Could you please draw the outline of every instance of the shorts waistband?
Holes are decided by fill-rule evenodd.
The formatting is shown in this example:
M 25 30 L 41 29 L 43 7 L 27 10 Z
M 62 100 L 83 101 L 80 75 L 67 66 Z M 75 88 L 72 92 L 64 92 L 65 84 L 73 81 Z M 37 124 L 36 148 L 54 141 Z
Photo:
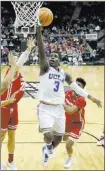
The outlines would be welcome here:
M 60 105 L 64 105 L 62 104 L 54 104 L 42 101 L 40 101 L 40 105 L 42 102 L 42 104 L 49 105 L 57 106 Z

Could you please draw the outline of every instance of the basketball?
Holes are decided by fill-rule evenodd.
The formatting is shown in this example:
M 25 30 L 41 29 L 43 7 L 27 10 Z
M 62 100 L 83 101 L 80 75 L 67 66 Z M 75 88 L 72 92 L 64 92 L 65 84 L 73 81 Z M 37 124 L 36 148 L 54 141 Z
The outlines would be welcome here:
M 43 7 L 44 8 L 40 8 L 39 13 L 39 18 L 42 25 L 43 26 L 47 26 L 51 24 L 53 20 L 53 14 L 51 10 L 47 8 Z

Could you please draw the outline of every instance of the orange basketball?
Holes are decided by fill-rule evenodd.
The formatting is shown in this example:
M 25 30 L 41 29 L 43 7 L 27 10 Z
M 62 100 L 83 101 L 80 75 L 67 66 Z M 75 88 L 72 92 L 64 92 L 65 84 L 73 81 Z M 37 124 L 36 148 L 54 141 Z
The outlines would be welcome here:
M 39 18 L 41 22 L 42 26 L 47 26 L 51 24 L 53 20 L 53 14 L 51 10 L 47 8 L 43 7 L 44 8 L 40 8 L 39 13 Z

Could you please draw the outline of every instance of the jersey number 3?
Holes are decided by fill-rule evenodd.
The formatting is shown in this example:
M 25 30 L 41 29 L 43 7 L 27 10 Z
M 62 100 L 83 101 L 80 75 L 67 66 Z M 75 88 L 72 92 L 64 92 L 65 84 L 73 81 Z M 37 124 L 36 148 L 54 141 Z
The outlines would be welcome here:
M 56 87 L 54 89 L 55 92 L 58 92 L 60 83 L 59 81 L 55 81 L 55 85 Z

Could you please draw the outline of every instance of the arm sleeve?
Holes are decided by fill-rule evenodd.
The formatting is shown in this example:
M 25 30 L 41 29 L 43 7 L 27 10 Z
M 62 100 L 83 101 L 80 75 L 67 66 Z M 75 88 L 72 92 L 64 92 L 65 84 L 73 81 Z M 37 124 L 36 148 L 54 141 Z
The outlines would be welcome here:
M 23 66 L 26 61 L 27 63 L 27 61 L 29 57 L 30 52 L 27 50 L 21 54 L 17 62 L 17 66 L 21 67 L 22 66 Z
M 87 98 L 89 94 L 83 89 L 79 87 L 76 83 L 77 82 L 72 82 L 70 85 L 71 89 L 73 90 L 79 95 L 85 98 Z
M 79 97 L 77 100 L 75 105 L 80 109 L 82 109 L 86 106 L 86 102 L 84 98 L 83 97 Z

